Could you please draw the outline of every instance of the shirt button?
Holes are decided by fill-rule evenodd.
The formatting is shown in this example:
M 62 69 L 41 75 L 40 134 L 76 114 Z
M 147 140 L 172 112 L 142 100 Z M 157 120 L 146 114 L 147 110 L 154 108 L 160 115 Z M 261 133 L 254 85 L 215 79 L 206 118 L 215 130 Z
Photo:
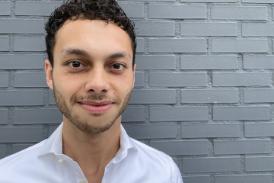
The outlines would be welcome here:
M 80 180 L 79 183 L 89 183 L 85 180 Z
M 63 163 L 64 161 L 64 159 L 58 159 L 59 164 L 60 163 Z

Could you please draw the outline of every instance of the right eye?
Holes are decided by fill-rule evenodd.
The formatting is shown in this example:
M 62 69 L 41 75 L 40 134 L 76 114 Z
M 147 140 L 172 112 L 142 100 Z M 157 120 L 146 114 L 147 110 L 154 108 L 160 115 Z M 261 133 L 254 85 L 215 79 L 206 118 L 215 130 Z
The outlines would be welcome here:
M 78 72 L 84 70 L 86 66 L 84 64 L 83 65 L 81 61 L 77 60 L 72 60 L 65 63 L 65 65 L 69 67 L 70 70 L 74 72 Z

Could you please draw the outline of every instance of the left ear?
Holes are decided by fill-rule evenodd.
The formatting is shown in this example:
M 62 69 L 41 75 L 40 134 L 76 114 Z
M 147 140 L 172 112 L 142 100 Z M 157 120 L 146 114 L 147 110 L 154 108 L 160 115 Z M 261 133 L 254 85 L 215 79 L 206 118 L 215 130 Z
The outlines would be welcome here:
M 52 89 L 53 89 L 53 74 L 52 76 L 53 71 L 53 67 L 49 60 L 47 58 L 44 63 L 44 68 L 46 77 L 46 81 L 49 88 Z

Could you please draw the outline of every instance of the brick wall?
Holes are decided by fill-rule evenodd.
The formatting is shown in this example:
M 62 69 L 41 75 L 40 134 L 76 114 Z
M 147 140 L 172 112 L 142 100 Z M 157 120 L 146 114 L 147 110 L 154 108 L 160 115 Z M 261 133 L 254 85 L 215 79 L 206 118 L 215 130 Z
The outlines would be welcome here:
M 183 173 L 185 183 L 272 183 L 274 168 L 274 155 L 273 150 L 274 124 L 273 120 L 274 98 L 273 76 L 274 64 L 273 47 L 274 25 L 274 0 L 119 0 L 121 5 L 136 24 L 136 31 L 138 36 L 136 86 L 130 104 L 123 117 L 124 125 L 130 135 L 173 156 Z M 0 0 L 0 158 L 16 152 L 47 137 L 61 121 L 61 116 L 55 106 L 52 94 L 46 87 L 43 69 L 43 59 L 45 55 L 44 35 L 43 26 L 47 16 L 61 1 Z

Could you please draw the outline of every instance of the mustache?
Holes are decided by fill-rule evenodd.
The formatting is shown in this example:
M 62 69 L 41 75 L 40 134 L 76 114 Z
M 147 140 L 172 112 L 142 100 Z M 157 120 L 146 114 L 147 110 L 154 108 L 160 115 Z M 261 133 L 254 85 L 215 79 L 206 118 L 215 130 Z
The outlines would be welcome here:
M 72 97 L 72 101 L 78 102 L 81 101 L 95 101 L 108 100 L 112 101 L 113 100 L 109 98 L 106 93 L 89 93 L 89 94 L 85 96 L 81 96 L 73 95 Z

